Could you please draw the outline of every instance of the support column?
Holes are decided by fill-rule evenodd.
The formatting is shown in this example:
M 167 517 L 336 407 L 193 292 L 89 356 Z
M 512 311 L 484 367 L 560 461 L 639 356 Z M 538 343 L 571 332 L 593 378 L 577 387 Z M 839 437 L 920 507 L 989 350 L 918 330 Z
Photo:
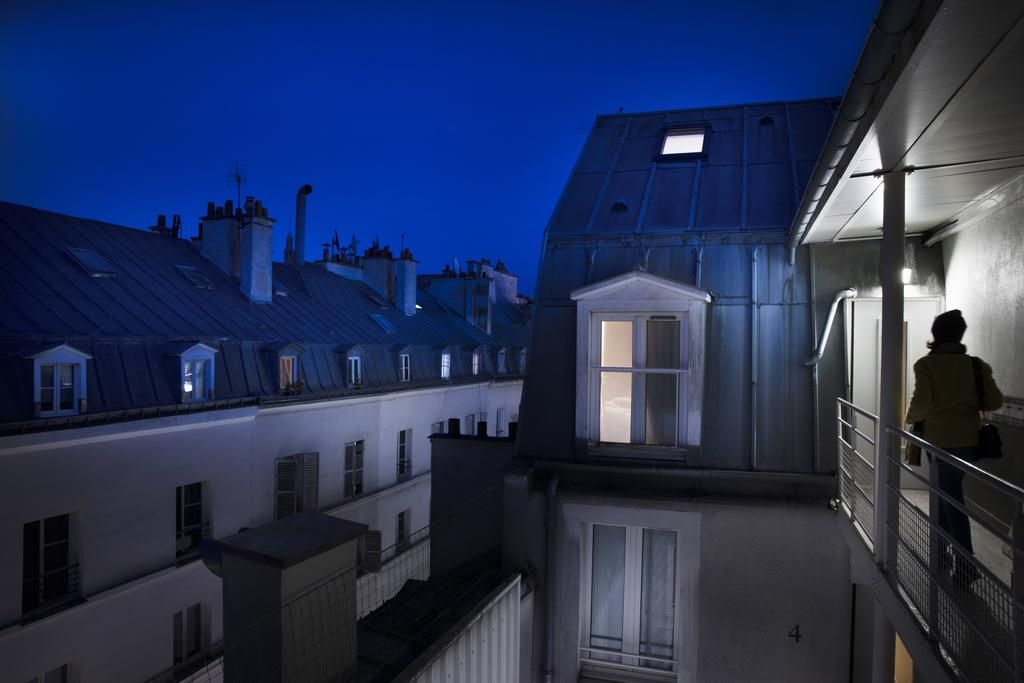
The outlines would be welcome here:
M 896 530 L 898 523 L 898 511 L 896 495 L 889 487 L 898 488 L 900 477 L 898 461 L 899 441 L 886 432 L 886 426 L 902 426 L 903 417 L 899 403 L 903 346 L 902 341 L 904 313 L 903 285 L 901 276 L 904 265 L 905 223 L 905 174 L 901 169 L 884 175 L 883 230 L 881 252 L 882 309 L 879 432 L 875 473 L 874 559 L 886 576 L 896 570 Z M 872 678 L 877 683 L 893 681 L 894 672 L 894 629 L 880 606 L 876 601 Z

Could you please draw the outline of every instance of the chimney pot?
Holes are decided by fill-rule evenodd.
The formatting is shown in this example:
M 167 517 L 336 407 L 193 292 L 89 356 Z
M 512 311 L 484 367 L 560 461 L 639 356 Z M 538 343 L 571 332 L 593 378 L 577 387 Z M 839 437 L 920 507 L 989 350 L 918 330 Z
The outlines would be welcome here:
M 233 202 L 229 199 L 225 201 L 224 208 L 224 215 L 228 217 L 232 216 L 234 213 Z
M 166 228 L 166 216 L 162 214 L 158 214 L 157 219 L 157 227 L 162 228 Z
M 206 217 L 215 217 L 215 203 L 211 201 L 207 205 L 207 210 Z

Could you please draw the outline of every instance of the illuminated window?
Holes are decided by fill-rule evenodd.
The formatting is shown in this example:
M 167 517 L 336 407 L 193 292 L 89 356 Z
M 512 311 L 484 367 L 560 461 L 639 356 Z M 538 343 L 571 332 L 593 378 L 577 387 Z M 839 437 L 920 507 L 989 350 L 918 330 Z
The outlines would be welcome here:
M 344 466 L 344 497 L 349 498 L 363 494 L 363 468 L 364 440 L 359 440 L 345 445 Z
M 400 361 L 399 376 L 401 382 L 409 382 L 411 377 L 411 371 L 410 354 L 404 353 L 399 356 Z
M 472 357 L 472 375 L 478 375 L 480 368 L 480 352 L 473 352 Z
M 347 366 L 348 370 L 347 377 L 348 386 L 354 388 L 360 388 L 362 382 L 361 361 L 361 357 L 357 355 L 350 355 L 347 359 Z
M 281 390 L 285 390 L 290 386 L 295 384 L 297 380 L 297 369 L 298 365 L 296 356 L 287 355 L 279 357 L 279 381 Z
M 661 150 L 661 155 L 670 155 L 697 154 L 703 152 L 704 138 L 704 130 L 700 129 L 676 129 L 666 131 Z
M 441 353 L 441 360 L 440 371 L 442 379 L 450 379 L 451 375 L 451 354 L 447 352 Z
M 203 344 L 196 344 L 181 354 L 181 373 L 182 402 L 198 402 L 212 400 L 214 396 L 214 349 Z

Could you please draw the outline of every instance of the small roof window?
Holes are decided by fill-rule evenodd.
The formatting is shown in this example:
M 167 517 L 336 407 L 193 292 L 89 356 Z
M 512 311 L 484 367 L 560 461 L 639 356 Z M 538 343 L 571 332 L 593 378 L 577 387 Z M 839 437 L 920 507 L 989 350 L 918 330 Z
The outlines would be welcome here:
M 194 267 L 185 265 L 175 265 L 176 269 L 196 288 L 210 289 L 214 289 L 213 283 L 203 274 Z
M 93 278 L 109 278 L 116 277 L 118 273 L 107 259 L 93 249 L 68 247 L 65 250 L 74 261 Z
M 374 313 L 369 316 L 386 332 L 390 334 L 396 331 L 396 326 L 389 320 L 381 314 Z
M 661 153 L 663 155 L 699 154 L 703 151 L 705 131 L 701 129 L 671 129 L 665 132 Z

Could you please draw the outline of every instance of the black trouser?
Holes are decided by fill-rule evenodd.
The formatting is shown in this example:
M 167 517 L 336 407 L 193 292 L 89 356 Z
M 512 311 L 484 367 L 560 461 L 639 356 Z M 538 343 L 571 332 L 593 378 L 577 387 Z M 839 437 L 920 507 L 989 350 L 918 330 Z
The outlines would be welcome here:
M 966 514 L 950 503 L 940 497 L 938 505 L 938 521 L 940 528 L 946 532 L 969 553 L 973 554 L 973 547 L 969 520 Z M 963 485 L 964 472 L 936 458 L 932 463 L 938 467 L 938 483 L 940 489 L 963 507 L 964 503 Z M 966 460 L 974 460 L 975 449 L 971 447 L 945 449 L 951 454 Z

